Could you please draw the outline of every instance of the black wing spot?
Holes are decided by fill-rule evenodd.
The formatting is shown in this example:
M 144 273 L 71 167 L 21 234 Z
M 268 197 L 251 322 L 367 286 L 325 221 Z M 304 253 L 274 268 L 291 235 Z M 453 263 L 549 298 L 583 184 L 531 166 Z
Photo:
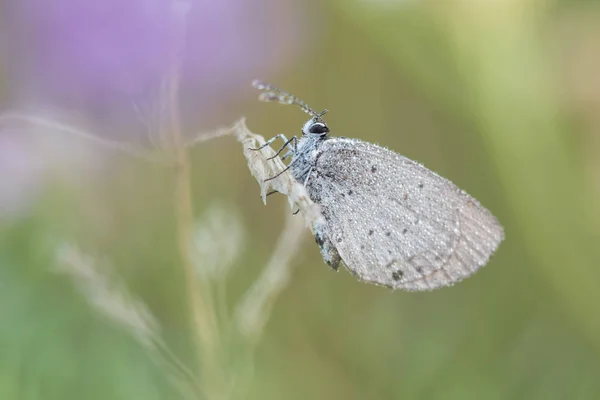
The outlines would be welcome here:
M 401 270 L 397 270 L 392 273 L 392 276 L 393 280 L 397 281 L 401 280 L 404 274 Z
M 361 250 L 364 250 L 365 248 L 364 244 L 363 246 L 362 244 L 360 247 Z
M 374 173 L 377 171 L 376 165 L 375 167 L 374 164 L 371 168 L 371 172 Z
M 385 233 L 387 237 L 390 237 L 391 235 L 391 231 L 390 233 L 389 231 Z
M 425 186 L 423 185 L 425 184 L 421 183 L 417 186 L 421 189 Z
M 336 242 L 339 243 L 343 242 L 342 241 L 342 238 L 340 237 L 341 238 L 337 238 Z
M 418 273 L 422 274 L 423 270 L 424 269 L 420 266 L 416 266 L 415 268 Z
M 368 234 L 369 236 L 373 235 L 374 231 L 375 230 L 370 229 L 372 230 L 369 230 Z
M 402 230 L 402 234 L 406 234 L 408 230 L 409 229 L 405 228 Z
M 347 194 L 350 195 L 354 194 L 353 193 L 352 189 L 351 191 L 350 189 Z
M 317 244 L 319 247 L 323 247 L 324 243 L 324 240 L 322 236 L 320 235 L 316 235 L 315 238 L 315 240 Z

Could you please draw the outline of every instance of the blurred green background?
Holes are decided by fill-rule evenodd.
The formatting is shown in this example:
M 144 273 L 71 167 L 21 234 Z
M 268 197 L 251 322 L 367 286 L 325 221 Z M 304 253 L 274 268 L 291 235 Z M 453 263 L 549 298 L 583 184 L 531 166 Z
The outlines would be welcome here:
M 252 5 L 232 0 L 224 2 L 240 18 L 255 21 L 233 36 L 233 41 L 261 30 L 253 46 L 269 45 L 267 38 L 294 34 L 286 54 L 270 53 L 263 70 L 243 61 L 253 53 L 251 47 L 230 50 L 237 70 L 207 69 L 203 78 L 217 83 L 203 102 L 182 96 L 186 131 L 193 132 L 229 125 L 243 114 L 250 129 L 268 138 L 278 133 L 298 134 L 306 116 L 296 108 L 257 102 L 249 78 L 228 86 L 226 77 L 250 71 L 300 97 L 315 109 L 330 109 L 327 120 L 333 134 L 377 142 L 418 161 L 458 184 L 493 212 L 505 227 L 506 239 L 488 265 L 471 278 L 454 287 L 426 293 L 395 292 L 360 283 L 344 270 L 334 274 L 324 263 L 307 229 L 300 252 L 292 259 L 293 278 L 278 298 L 251 358 L 253 366 L 246 399 L 600 399 L 600 51 L 600 4 L 591 1 L 333 0 L 322 2 L 262 1 Z M 203 368 L 189 315 L 190 306 L 175 232 L 173 171 L 68 135 L 21 129 L 10 131 L 29 138 L 24 147 L 59 154 L 36 165 L 35 189 L 24 191 L 0 220 L 0 399 L 163 399 L 184 398 L 137 337 L 98 312 L 68 275 L 55 273 L 56 251 L 66 242 L 74 243 L 149 308 L 159 323 L 162 337 L 178 358 L 197 372 Z M 217 301 L 231 315 L 268 262 L 290 209 L 284 196 L 270 196 L 266 208 L 259 197 L 259 187 L 249 173 L 239 144 L 231 137 L 222 137 L 191 148 L 193 206 L 199 222 L 211 207 L 220 206 L 241 237 L 231 245 L 228 271 Z M 32 60 L 11 48 L 3 54 L 2 99 L 7 108 L 30 103 L 18 90 L 37 83 L 15 78 L 14 70 Z M 111 139 L 143 145 L 143 139 L 113 133 L 132 126 L 82 101 L 79 108 L 69 104 L 68 113 L 91 114 L 86 123 L 100 131 L 110 128 Z M 242 354 L 232 343 L 228 361 L 221 364 L 225 374 Z M 9 147 L 0 153 L 6 159 L 24 156 Z M 212 7 L 202 2 L 191 5 L 202 12 Z M 16 177 L 6 167 L 2 183 Z M 18 185 L 1 186 L 5 196 Z M 36 135 L 45 136 L 41 146 Z

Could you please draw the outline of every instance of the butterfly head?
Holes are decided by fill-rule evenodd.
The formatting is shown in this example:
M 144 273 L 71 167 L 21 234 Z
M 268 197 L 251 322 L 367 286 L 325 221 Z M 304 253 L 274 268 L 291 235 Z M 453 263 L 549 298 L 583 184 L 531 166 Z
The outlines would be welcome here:
M 327 111 L 326 109 L 320 113 L 316 114 L 305 123 L 302 129 L 302 135 L 312 135 L 325 136 L 329 134 L 330 130 L 325 122 L 322 117 Z

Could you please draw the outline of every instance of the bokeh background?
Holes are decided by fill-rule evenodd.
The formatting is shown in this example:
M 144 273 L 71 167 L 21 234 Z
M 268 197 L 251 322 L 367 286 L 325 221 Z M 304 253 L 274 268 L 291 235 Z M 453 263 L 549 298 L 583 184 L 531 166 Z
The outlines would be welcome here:
M 154 148 L 162 108 L 161 84 L 173 55 L 182 62 L 178 105 L 185 137 L 191 139 L 246 116 L 250 129 L 265 136 L 298 134 L 307 116 L 295 107 L 260 103 L 249 82 L 259 77 L 298 95 L 316 109 L 328 108 L 327 121 L 334 134 L 377 142 L 418 161 L 463 187 L 496 215 L 506 228 L 506 239 L 486 268 L 455 287 L 427 293 L 394 292 L 358 282 L 344 270 L 334 274 L 323 262 L 307 230 L 291 263 L 293 278 L 275 300 L 271 314 L 250 352 L 226 341 L 231 333 L 220 332 L 228 356 L 215 364 L 226 377 L 242 357 L 246 360 L 244 390 L 231 398 L 270 399 L 600 399 L 600 4 L 581 0 L 334 0 L 306 2 L 289 0 L 151 1 L 1 0 L 0 5 L 0 103 L 4 110 L 67 122 L 99 137 L 143 149 Z M 97 293 L 105 281 L 81 280 L 57 264 L 76 257 L 148 309 L 164 342 L 175 356 L 201 377 L 206 366 L 198 352 L 197 331 L 190 317 L 189 281 L 177 243 L 174 170 L 61 130 L 8 118 L 0 122 L 0 399 L 172 399 L 185 397 L 134 330 L 113 316 L 120 309 L 114 293 Z M 263 206 L 257 182 L 250 175 L 239 144 L 229 135 L 190 147 L 195 233 L 204 264 L 223 270 L 215 293 L 220 322 L 225 327 L 267 264 L 290 211 L 284 196 L 271 196 Z M 98 310 L 108 301 L 113 318 Z M 206 393 L 206 398 L 228 398 Z

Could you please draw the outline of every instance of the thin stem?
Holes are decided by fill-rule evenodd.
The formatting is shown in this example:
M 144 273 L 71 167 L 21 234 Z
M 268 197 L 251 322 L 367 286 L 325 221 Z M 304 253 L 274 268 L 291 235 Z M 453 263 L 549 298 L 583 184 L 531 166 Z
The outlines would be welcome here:
M 205 280 L 199 280 L 195 271 L 194 257 L 195 249 L 193 244 L 194 230 L 194 216 L 191 185 L 191 167 L 187 147 L 182 134 L 180 121 L 178 92 L 179 84 L 179 63 L 175 63 L 164 87 L 163 98 L 165 108 L 163 137 L 169 138 L 172 145 L 175 177 L 175 211 L 176 215 L 178 246 L 184 270 L 186 289 L 190 310 L 190 317 L 193 324 L 194 335 L 198 340 L 198 356 L 202 369 L 201 373 L 204 392 L 208 394 L 210 398 L 223 398 L 226 380 L 223 376 L 219 359 L 219 331 L 209 282 Z
M 262 273 L 249 290 L 236 310 L 234 323 L 241 336 L 242 341 L 237 356 L 237 368 L 234 376 L 236 381 L 234 398 L 244 398 L 249 390 L 253 373 L 253 359 L 255 350 L 278 297 L 287 286 L 291 278 L 291 268 L 293 259 L 300 249 L 305 229 L 303 218 L 293 216 L 288 212 L 283 230 L 279 238 L 275 249 L 268 264 Z
M 217 138 L 234 134 L 237 127 L 239 123 L 239 121 L 234 124 L 234 125 L 230 127 L 220 128 L 214 131 L 202 133 L 197 133 L 192 140 L 187 142 L 186 146 L 191 147 L 197 144 Z
M 108 148 L 120 151 L 151 162 L 160 163 L 164 164 L 165 160 L 158 156 L 157 154 L 135 145 L 108 139 L 102 137 L 78 128 L 42 116 L 26 114 L 17 112 L 7 112 L 0 115 L 0 122 L 5 121 L 25 122 L 31 124 L 56 130 L 61 132 L 75 135 L 100 144 Z
M 239 331 L 254 345 L 260 336 L 265 325 L 270 316 L 274 304 L 278 296 L 287 286 L 291 277 L 291 264 L 293 257 L 297 254 L 302 242 L 305 229 L 303 218 L 287 214 L 284 228 L 269 262 L 259 278 L 255 282 L 236 311 L 236 321 Z

